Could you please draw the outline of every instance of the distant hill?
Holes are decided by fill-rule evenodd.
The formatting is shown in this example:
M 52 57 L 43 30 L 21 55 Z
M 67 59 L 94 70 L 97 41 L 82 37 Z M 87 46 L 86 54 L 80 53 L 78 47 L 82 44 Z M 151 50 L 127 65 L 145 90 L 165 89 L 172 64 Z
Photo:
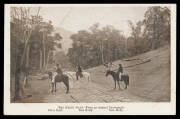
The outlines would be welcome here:
M 70 38 L 73 33 L 73 32 L 67 30 L 61 27 L 56 27 L 55 30 L 55 32 L 60 34 L 63 38 L 61 42 L 62 44 L 62 48 L 66 55 L 66 53 L 67 53 L 69 48 L 72 47 L 72 40 Z

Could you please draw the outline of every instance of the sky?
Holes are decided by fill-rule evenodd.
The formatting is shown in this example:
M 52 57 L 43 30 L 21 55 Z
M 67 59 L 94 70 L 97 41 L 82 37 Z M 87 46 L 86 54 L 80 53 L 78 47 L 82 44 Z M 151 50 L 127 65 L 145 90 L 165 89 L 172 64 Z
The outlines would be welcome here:
M 147 10 L 147 7 L 146 6 L 134 7 L 116 7 L 118 6 L 112 7 L 79 7 L 75 6 L 77 7 L 41 7 L 40 14 L 44 19 L 45 20 L 51 20 L 53 25 L 56 27 L 61 27 L 66 29 L 72 32 L 77 32 L 77 31 L 86 29 L 86 30 L 91 26 L 96 23 L 99 23 L 101 27 L 105 26 L 106 25 L 112 25 L 117 29 L 123 32 L 125 34 L 123 35 L 129 36 L 131 32 L 131 30 L 128 25 L 128 22 L 126 21 L 130 20 L 134 23 L 135 23 L 140 20 L 143 20 L 145 11 Z

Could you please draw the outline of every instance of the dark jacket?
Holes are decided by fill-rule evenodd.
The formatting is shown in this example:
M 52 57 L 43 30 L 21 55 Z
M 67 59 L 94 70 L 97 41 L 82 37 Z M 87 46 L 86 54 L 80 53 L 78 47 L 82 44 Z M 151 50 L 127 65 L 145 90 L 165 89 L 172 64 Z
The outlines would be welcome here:
M 58 67 L 56 71 L 58 74 L 62 74 L 62 72 L 61 68 Z
M 80 66 L 78 66 L 78 72 L 82 72 L 82 70 Z
M 121 67 L 119 67 L 117 73 L 121 73 L 119 72 L 123 73 L 123 68 Z

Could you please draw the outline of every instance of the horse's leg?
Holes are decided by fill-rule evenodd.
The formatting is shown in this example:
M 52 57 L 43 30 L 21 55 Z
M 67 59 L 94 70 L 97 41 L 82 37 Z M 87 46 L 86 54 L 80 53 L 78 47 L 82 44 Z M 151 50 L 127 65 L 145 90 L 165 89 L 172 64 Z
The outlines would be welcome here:
M 115 84 L 115 88 L 113 89 L 116 89 L 116 80 L 114 80 Z
M 67 77 L 66 84 L 66 89 L 67 87 L 66 95 L 69 91 L 69 79 Z
M 65 84 L 67 90 L 66 91 L 66 95 L 69 91 L 69 79 L 68 78 L 64 80 L 63 81 L 64 85 Z
M 76 78 L 78 81 L 78 74 L 76 74 Z
M 118 79 L 118 84 L 120 90 L 120 86 L 119 81 Z
M 51 93 L 53 93 L 54 89 L 54 83 L 51 83 Z
M 126 88 L 126 90 L 128 85 L 129 87 L 129 77 L 127 79 Z
M 125 89 L 127 89 L 127 83 L 128 82 L 124 81 L 126 86 Z
M 54 84 L 55 91 L 56 93 L 56 80 Z

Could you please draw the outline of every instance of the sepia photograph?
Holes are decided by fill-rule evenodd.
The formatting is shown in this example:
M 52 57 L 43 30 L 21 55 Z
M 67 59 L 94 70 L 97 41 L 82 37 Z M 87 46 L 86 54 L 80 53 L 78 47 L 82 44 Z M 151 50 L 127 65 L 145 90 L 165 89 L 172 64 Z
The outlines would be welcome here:
M 176 14 L 176 6 L 166 4 L 164 5 L 159 4 L 155 5 L 151 4 L 141 5 L 90 5 L 55 5 L 51 4 L 43 5 L 19 5 L 14 4 L 10 5 L 5 5 L 5 52 L 7 52 L 5 59 L 5 77 L 8 77 L 4 84 L 5 102 L 15 107 L 22 104 L 54 104 L 52 103 L 63 104 L 101 104 L 111 104 L 116 105 L 132 103 L 138 105 L 138 103 L 155 103 L 175 104 L 176 87 L 175 83 L 176 81 L 174 68 L 175 50 L 176 30 L 175 26 Z M 10 109 L 5 104 L 7 114 Z M 108 107 L 108 111 L 110 111 L 115 109 Z M 175 105 L 168 109 L 175 109 Z M 82 110 L 87 112 L 92 109 Z M 120 108 L 116 108 L 116 114 L 118 109 L 121 110 Z

